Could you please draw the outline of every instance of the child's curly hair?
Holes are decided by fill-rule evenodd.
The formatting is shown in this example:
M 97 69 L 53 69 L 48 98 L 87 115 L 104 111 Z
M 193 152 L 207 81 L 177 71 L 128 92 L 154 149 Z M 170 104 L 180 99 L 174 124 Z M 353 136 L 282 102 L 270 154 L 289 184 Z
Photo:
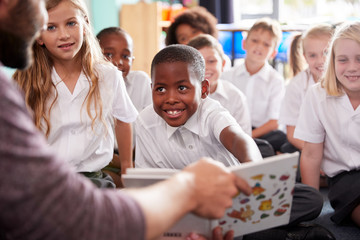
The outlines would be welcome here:
M 208 12 L 206 8 L 198 6 L 187 10 L 182 13 L 176 17 L 174 21 L 170 26 L 167 31 L 167 35 L 165 41 L 166 46 L 179 43 L 176 38 L 176 31 L 179 25 L 186 24 L 202 32 L 202 33 L 209 34 L 216 38 L 217 38 L 218 34 L 217 27 L 216 29 L 217 19 L 209 12 Z

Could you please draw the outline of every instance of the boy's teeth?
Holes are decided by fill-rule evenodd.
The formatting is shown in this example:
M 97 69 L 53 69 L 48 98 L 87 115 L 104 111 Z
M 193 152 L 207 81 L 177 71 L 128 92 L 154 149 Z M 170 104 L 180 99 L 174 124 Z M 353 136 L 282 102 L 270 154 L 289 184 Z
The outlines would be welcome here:
M 171 110 L 166 112 L 171 115 L 175 115 L 179 113 L 181 111 L 175 110 Z

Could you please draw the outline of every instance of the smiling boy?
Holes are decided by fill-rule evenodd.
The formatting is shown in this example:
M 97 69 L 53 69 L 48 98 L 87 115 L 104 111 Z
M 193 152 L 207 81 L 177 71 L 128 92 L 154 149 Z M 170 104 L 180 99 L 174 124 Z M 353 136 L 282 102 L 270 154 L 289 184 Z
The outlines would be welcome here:
M 222 162 L 227 166 L 240 164 L 238 162 L 258 161 L 262 159 L 257 147 L 251 137 L 246 134 L 227 110 L 221 106 L 218 102 L 207 97 L 209 93 L 209 82 L 204 79 L 205 71 L 205 63 L 203 58 L 197 50 L 191 47 L 183 45 L 172 45 L 163 49 L 154 57 L 151 68 L 153 104 L 144 109 L 140 114 L 135 124 L 136 134 L 136 144 L 135 163 L 137 167 L 156 167 L 181 169 L 195 161 L 201 156 L 211 157 Z

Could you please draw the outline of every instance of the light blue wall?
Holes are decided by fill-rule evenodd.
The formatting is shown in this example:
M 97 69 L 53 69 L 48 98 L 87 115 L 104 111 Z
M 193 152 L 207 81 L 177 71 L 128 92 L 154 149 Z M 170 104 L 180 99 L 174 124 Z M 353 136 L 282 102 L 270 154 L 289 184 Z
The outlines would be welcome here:
M 114 26 L 119 26 L 119 12 L 122 4 L 133 4 L 138 2 L 140 0 L 90 0 L 90 8 L 92 20 L 92 24 L 94 29 L 94 33 L 96 34 L 101 30 L 104 28 Z
M 90 8 L 91 8 L 92 23 L 94 30 L 95 34 L 96 34 L 102 29 L 106 27 L 115 26 L 119 26 L 118 9 L 116 4 L 116 0 L 93 0 L 89 3 L 91 4 Z

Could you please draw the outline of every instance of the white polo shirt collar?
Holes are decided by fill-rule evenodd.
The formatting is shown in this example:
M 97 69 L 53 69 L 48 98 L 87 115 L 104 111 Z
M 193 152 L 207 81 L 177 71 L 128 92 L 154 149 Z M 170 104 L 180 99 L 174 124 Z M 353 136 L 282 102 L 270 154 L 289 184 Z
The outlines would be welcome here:
M 59 92 L 59 96 L 60 95 L 66 96 L 72 100 L 74 99 L 81 93 L 89 88 L 89 83 L 85 75 L 82 70 L 79 76 L 78 80 L 75 86 L 73 93 L 71 93 L 66 85 L 62 80 L 56 71 L 56 70 L 53 66 L 52 73 L 52 80 L 55 86 L 57 86 L 57 91 Z
M 270 72 L 269 72 L 272 67 L 266 62 L 262 68 L 255 74 L 254 74 L 257 78 L 261 79 L 266 82 L 270 81 L 269 74 L 270 76 Z M 236 71 L 236 76 L 239 77 L 244 74 L 245 74 L 249 77 L 252 77 L 249 72 L 248 72 L 246 68 L 245 64 L 246 63 L 242 64 L 238 67 L 238 71 Z
M 200 133 L 198 121 L 197 120 L 199 116 L 199 109 L 200 109 L 203 102 L 201 99 L 201 102 L 198 107 L 198 109 L 187 121 L 184 125 L 177 127 L 173 127 L 167 124 L 166 123 L 167 135 L 168 139 L 170 139 L 175 132 L 179 129 L 184 128 L 196 134 L 197 135 Z

